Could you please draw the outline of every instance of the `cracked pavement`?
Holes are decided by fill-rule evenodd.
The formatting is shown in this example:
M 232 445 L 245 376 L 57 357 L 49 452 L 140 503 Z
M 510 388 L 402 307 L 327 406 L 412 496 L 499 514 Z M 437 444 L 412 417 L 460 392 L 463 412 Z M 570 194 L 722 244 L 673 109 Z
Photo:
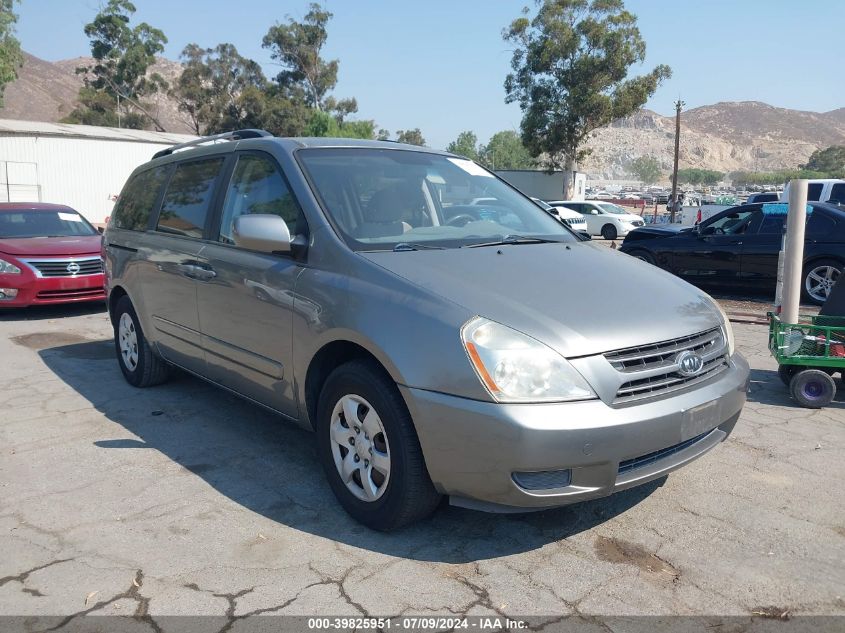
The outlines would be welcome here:
M 766 350 L 766 327 L 735 325 L 737 344 L 752 366 L 750 399 L 732 437 L 707 455 L 660 481 L 601 500 L 535 514 L 492 515 L 444 506 L 430 520 L 393 534 L 374 533 L 351 520 L 335 502 L 316 460 L 311 435 L 258 408 L 183 374 L 156 389 L 136 390 L 126 384 L 115 361 L 108 318 L 98 307 L 67 307 L 0 315 L 0 614 L 55 616 L 62 626 L 83 614 L 130 615 L 157 632 L 159 615 L 203 614 L 221 617 L 221 630 L 236 630 L 243 619 L 262 614 L 325 615 L 578 615 L 695 614 L 748 616 L 755 612 L 845 615 L 845 388 L 829 408 L 813 412 L 793 405 Z

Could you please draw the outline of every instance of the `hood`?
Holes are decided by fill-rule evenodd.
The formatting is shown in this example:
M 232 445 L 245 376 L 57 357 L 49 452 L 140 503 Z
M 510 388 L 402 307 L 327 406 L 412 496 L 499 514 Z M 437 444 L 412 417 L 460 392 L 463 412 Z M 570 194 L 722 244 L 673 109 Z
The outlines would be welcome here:
M 617 216 L 624 219 L 625 219 L 629 221 L 644 221 L 642 217 L 638 215 L 634 214 L 626 214 L 628 215 L 623 215 Z
M 721 318 L 705 293 L 658 268 L 599 245 L 581 242 L 570 244 L 529 244 L 457 249 L 359 253 L 370 261 L 415 284 L 464 307 L 470 312 L 512 327 L 541 341 L 568 357 L 583 356 L 685 336 L 719 325 Z
M 675 224 L 673 225 L 647 225 L 637 228 L 628 235 L 636 234 L 637 238 L 644 239 L 646 236 L 651 237 L 669 237 L 684 232 L 692 231 L 692 227 Z
M 102 236 L 98 234 L 90 236 L 49 237 L 27 238 L 0 238 L 0 252 L 15 256 L 70 256 L 99 254 L 101 249 Z

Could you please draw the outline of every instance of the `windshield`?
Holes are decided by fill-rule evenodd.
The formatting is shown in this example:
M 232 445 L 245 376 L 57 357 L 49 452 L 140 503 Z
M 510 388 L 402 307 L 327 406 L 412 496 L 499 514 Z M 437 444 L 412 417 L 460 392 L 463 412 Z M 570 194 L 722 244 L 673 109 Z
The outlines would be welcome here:
M 416 151 L 361 148 L 311 148 L 300 150 L 297 154 L 325 210 L 350 247 L 356 250 L 406 250 L 431 247 L 454 248 L 508 239 L 512 243 L 530 243 L 541 240 L 572 242 L 579 241 L 567 228 L 497 177 L 469 160 Z M 515 241 L 515 237 L 531 239 Z
M 610 203 L 598 203 L 598 205 L 605 213 L 618 214 L 628 215 L 630 213 L 623 208 L 617 205 Z
M 0 211 L 0 238 L 23 238 L 85 236 L 96 235 L 97 231 L 78 213 L 70 209 L 57 210 L 53 209 L 22 209 L 18 211 Z

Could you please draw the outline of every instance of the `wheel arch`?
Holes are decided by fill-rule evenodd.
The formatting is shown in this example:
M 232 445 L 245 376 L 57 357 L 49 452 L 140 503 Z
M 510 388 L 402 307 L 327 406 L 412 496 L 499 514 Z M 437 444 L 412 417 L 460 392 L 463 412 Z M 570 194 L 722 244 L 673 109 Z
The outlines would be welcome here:
M 814 254 L 806 259 L 803 264 L 804 270 L 810 265 L 816 262 L 824 260 L 831 260 L 839 262 L 845 269 L 845 258 L 839 255 L 835 254 Z
M 313 429 L 316 416 L 317 404 L 322 387 L 331 372 L 341 365 L 353 360 L 368 360 L 375 364 L 393 382 L 401 382 L 400 376 L 394 374 L 378 356 L 362 344 L 345 338 L 333 340 L 322 345 L 311 358 L 306 371 L 302 394 L 303 400 L 306 425 Z
M 114 313 L 118 303 L 123 296 L 128 296 L 128 293 L 121 285 L 111 287 L 108 298 L 108 312 L 110 320 L 113 326 L 115 326 L 115 315 Z

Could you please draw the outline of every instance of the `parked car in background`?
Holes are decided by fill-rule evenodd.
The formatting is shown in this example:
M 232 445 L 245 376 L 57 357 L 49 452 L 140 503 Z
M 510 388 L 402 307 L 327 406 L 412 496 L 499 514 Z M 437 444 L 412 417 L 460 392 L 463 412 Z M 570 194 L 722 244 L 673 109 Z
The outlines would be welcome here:
M 382 531 L 397 528 L 430 514 L 447 494 L 455 504 L 486 510 L 552 507 L 611 494 L 661 477 L 717 446 L 732 431 L 745 401 L 749 367 L 735 348 L 730 324 L 718 305 L 697 289 L 659 270 L 577 237 L 529 199 L 480 165 L 454 155 L 396 143 L 342 139 L 282 139 L 254 130 L 203 139 L 162 152 L 132 173 L 120 196 L 105 235 L 110 312 L 119 367 L 129 384 L 146 388 L 166 380 L 170 366 L 180 367 L 316 431 L 316 452 L 339 504 L 362 523 Z M 480 197 L 494 198 L 494 203 L 470 204 Z M 624 316 L 619 311 L 619 296 L 625 296 Z
M 640 259 L 663 268 L 696 285 L 726 290 L 736 289 L 774 291 L 777 277 L 777 263 L 788 206 L 785 202 L 736 206 L 721 212 L 693 227 L 680 227 L 675 225 L 653 226 L 638 229 L 627 236 L 620 250 Z M 814 202 L 808 204 L 808 217 L 805 236 L 804 263 L 802 282 L 802 296 L 805 301 L 820 304 L 825 301 L 834 283 L 845 268 L 845 211 L 833 205 Z
M 600 236 L 606 239 L 614 239 L 625 236 L 632 230 L 645 224 L 644 220 L 639 216 L 629 212 L 622 207 L 609 202 L 573 201 L 557 200 L 559 201 L 547 201 L 553 207 L 570 209 L 578 212 L 584 217 L 587 227 L 587 232 L 594 236 Z
M 105 295 L 101 249 L 102 237 L 94 227 L 74 209 L 63 205 L 39 203 L 0 203 L 0 308 L 23 307 L 34 305 L 92 301 L 104 301 Z
M 761 193 L 756 193 L 749 195 L 746 200 L 746 204 L 769 202 L 775 202 L 780 201 L 781 192 L 763 192 Z
M 574 230 L 579 233 L 583 233 L 589 237 L 587 229 L 586 221 L 581 214 L 565 207 L 554 207 L 546 202 L 537 198 L 531 197 L 533 201 L 546 211 Z

